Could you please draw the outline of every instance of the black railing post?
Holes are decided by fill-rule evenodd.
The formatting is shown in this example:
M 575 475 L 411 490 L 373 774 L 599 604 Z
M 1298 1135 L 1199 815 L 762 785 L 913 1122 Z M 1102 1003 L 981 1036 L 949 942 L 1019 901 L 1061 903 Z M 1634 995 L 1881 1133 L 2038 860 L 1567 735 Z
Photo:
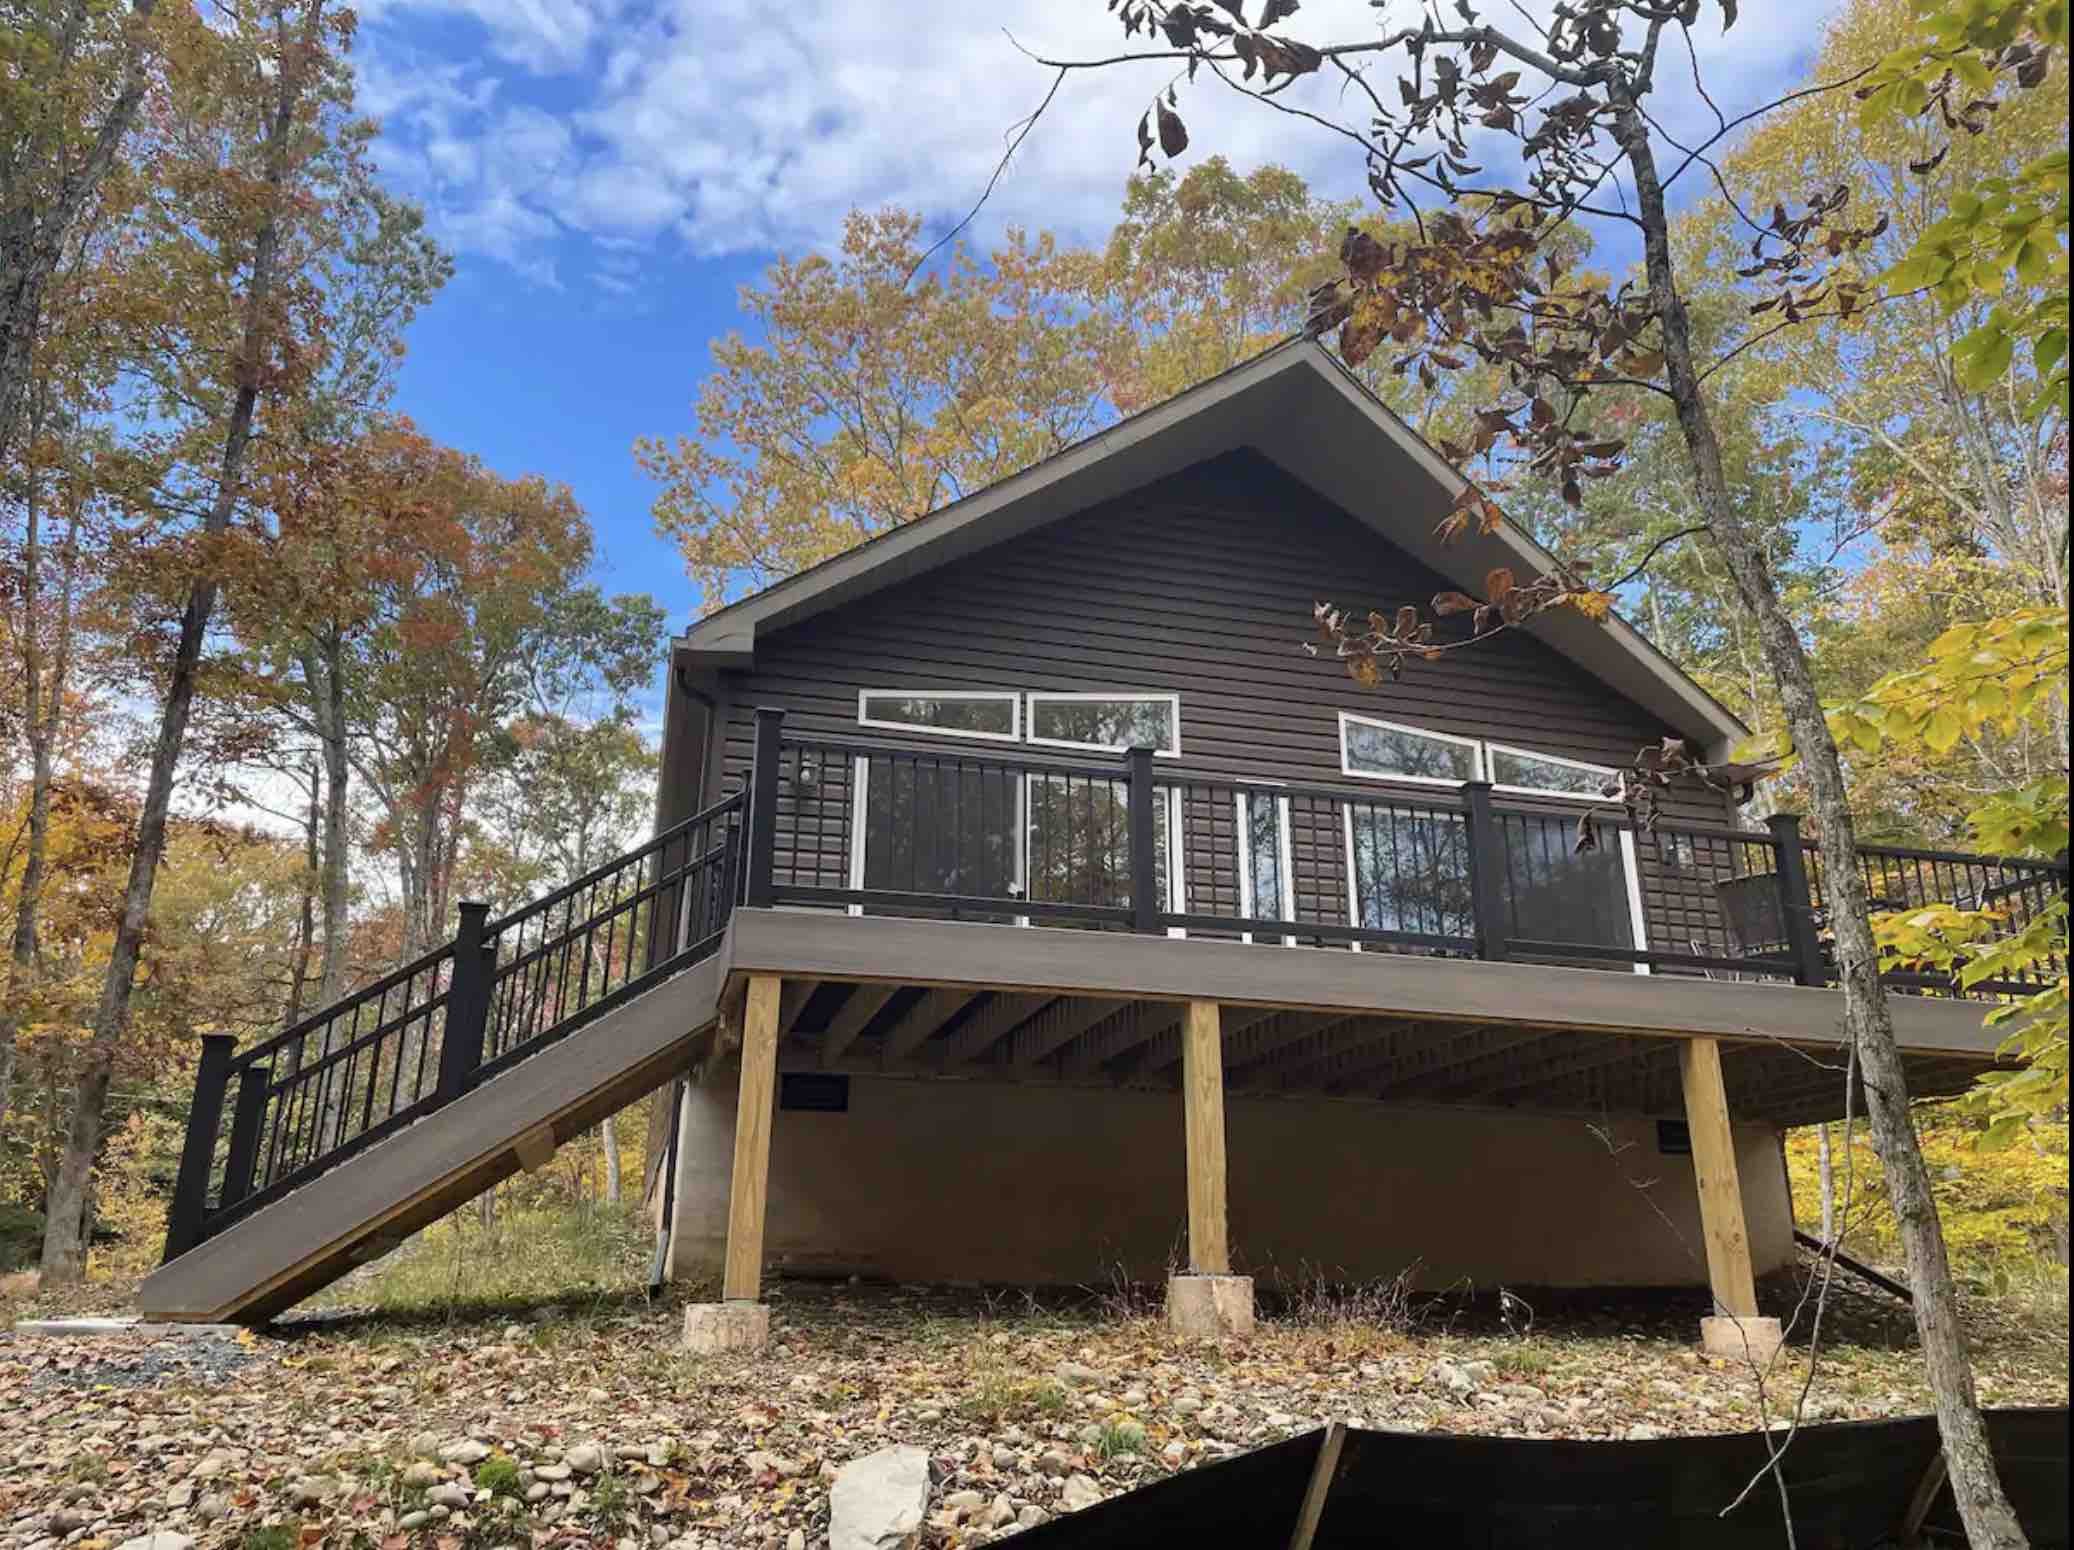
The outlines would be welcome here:
M 1793 961 L 1795 984 L 1806 986 L 1823 986 L 1827 980 L 1827 968 L 1815 923 L 1813 898 L 1807 868 L 1799 814 L 1774 814 L 1766 820 L 1776 847 L 1776 873 L 1782 919 Z
M 755 710 L 755 750 L 750 782 L 749 829 L 745 902 L 749 907 L 769 908 L 773 901 L 777 805 L 781 768 L 781 740 L 786 711 L 777 708 L 759 707 Z
M 246 1066 L 240 1073 L 220 1200 L 220 1207 L 227 1207 L 244 1198 L 251 1188 L 259 1134 L 272 1078 L 272 1069 L 270 1065 L 252 1064 Z
M 1471 781 L 1462 786 L 1467 813 L 1472 899 L 1478 957 L 1487 960 L 1505 960 L 1509 931 L 1504 908 L 1502 841 L 1500 830 L 1493 811 L 1491 782 Z
M 466 1091 L 471 1077 L 481 1064 L 489 1001 L 490 960 L 485 951 L 484 930 L 490 906 L 484 903 L 469 901 L 458 904 L 459 919 L 440 1056 L 438 1096 L 441 1103 L 457 1099 Z
M 1139 933 L 1158 934 L 1163 929 L 1158 918 L 1163 911 L 1157 893 L 1156 845 L 1153 770 L 1154 750 L 1148 746 L 1136 746 L 1126 752 L 1128 825 L 1133 929 Z
M 174 1190 L 169 1205 L 163 1261 L 169 1262 L 200 1242 L 218 1131 L 220 1126 L 230 1066 L 237 1040 L 230 1034 L 204 1034 L 195 1087 Z

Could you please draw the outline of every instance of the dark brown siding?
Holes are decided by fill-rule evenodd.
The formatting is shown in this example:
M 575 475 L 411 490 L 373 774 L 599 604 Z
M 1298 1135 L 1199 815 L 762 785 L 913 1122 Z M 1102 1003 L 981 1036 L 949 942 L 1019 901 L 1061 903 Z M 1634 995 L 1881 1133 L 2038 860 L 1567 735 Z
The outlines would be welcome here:
M 754 670 L 728 675 L 724 790 L 740 782 L 750 761 L 753 706 L 783 706 L 791 732 L 855 737 L 858 689 L 1166 690 L 1180 694 L 1182 759 L 1158 761 L 1163 777 L 1213 776 L 1362 788 L 1381 799 L 1396 789 L 1340 774 L 1337 713 L 1342 710 L 1613 766 L 1667 732 L 1644 711 L 1535 639 L 1512 633 L 1407 669 L 1401 681 L 1370 690 L 1354 685 L 1338 661 L 1304 653 L 1314 602 L 1383 609 L 1426 600 L 1449 584 L 1257 456 L 1238 454 L 758 640 Z M 1292 814 L 1302 917 L 1345 921 L 1342 882 L 1324 860 L 1342 847 L 1331 833 L 1310 833 L 1302 814 Z M 1678 820 L 1721 825 L 1732 817 L 1725 799 L 1695 791 L 1674 796 L 1667 809 Z M 1191 908 L 1211 908 L 1213 894 L 1235 893 L 1236 878 L 1191 878 Z M 1010 745 L 932 738 L 950 751 L 983 757 Z M 1442 788 L 1402 787 L 1403 796 L 1452 802 Z

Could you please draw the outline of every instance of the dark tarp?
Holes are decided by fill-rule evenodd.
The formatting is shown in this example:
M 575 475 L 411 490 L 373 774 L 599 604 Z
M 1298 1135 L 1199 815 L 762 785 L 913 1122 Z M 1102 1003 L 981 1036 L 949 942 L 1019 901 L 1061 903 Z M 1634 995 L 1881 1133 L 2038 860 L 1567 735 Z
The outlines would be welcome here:
M 1625 1442 L 1570 1441 L 1348 1430 L 1343 1431 L 1311 1550 L 1398 1546 L 1423 1550 L 1553 1550 L 1557 1547 L 1676 1547 L 1680 1550 L 1787 1545 L 1777 1485 L 1765 1478 L 1730 1516 L 1721 1512 L 1765 1465 L 1761 1433 Z M 1322 1430 L 1177 1475 L 1013 1537 L 1020 1550 L 1178 1545 L 1287 1550 L 1328 1433 Z M 1797 1544 L 1801 1550 L 1871 1550 L 1894 1545 L 1908 1509 L 1939 1453 L 1933 1417 L 1803 1426 L 1783 1462 Z M 1990 1411 L 1986 1420 L 2002 1477 L 2036 1550 L 2068 1546 L 2068 1409 Z M 1948 1487 L 1939 1491 L 1924 1524 L 1926 1545 L 1964 1543 Z

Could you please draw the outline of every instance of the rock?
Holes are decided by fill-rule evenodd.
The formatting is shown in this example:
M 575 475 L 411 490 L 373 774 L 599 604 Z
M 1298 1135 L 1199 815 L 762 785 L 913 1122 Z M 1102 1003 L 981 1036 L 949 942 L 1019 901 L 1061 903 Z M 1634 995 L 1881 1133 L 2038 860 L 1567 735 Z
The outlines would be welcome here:
M 1042 1473 L 1053 1478 L 1063 1478 L 1072 1472 L 1073 1461 L 1069 1455 L 1056 1448 L 1052 1448 L 1042 1451 L 1037 1460 L 1037 1466 Z
M 1169 1467 L 1178 1469 L 1186 1459 L 1186 1445 L 1177 1440 L 1168 1444 L 1162 1451 L 1162 1459 Z
M 1006 1445 L 996 1443 L 991 1450 L 991 1461 L 997 1470 L 1007 1471 L 1015 1468 L 1019 1462 L 1017 1453 Z
M 191 1550 L 195 1543 L 194 1537 L 166 1530 L 156 1530 L 146 1534 L 123 1541 L 117 1550 Z
M 1190 1416 L 1200 1413 L 1204 1408 L 1205 1402 L 1200 1394 L 1192 1391 L 1184 1391 L 1170 1403 L 1169 1408 L 1175 1413 L 1182 1416 Z
M 509 1323 L 503 1327 L 501 1339 L 508 1344 L 517 1344 L 525 1342 L 529 1337 L 529 1333 L 523 1325 L 516 1323 Z
M 1039 1526 L 1048 1520 L 1048 1514 L 1041 1507 L 1031 1504 L 1023 1507 L 1017 1515 L 1017 1526 L 1026 1529 Z
M 1656 1428 L 1646 1424 L 1637 1424 L 1627 1429 L 1626 1436 L 1627 1440 L 1638 1441 L 1659 1439 L 1663 1434 Z
M 471 1497 L 467 1489 L 455 1482 L 446 1482 L 427 1490 L 426 1499 L 434 1508 L 442 1507 L 452 1510 L 464 1510 L 470 1505 Z
M 438 1466 L 425 1459 L 417 1459 L 405 1468 L 400 1478 L 405 1487 L 413 1489 L 425 1489 L 439 1482 L 444 1476 Z
M 949 1494 L 943 1501 L 944 1508 L 956 1514 L 961 1518 L 976 1513 L 985 1505 L 986 1499 L 982 1493 L 976 1490 L 966 1489 Z
M 481 1462 L 490 1456 L 491 1450 L 487 1445 L 473 1438 L 466 1438 L 446 1445 L 439 1449 L 438 1457 L 447 1463 L 471 1466 Z
M 46 1530 L 50 1535 L 64 1536 L 89 1526 L 91 1519 L 86 1514 L 65 1508 L 61 1508 L 49 1514 L 46 1523 Z
M 543 1464 L 534 1466 L 533 1472 L 536 1479 L 552 1482 L 568 1481 L 573 1471 L 568 1464 Z
M 184 1481 L 174 1486 L 167 1494 L 166 1503 L 170 1510 L 184 1510 L 191 1506 L 194 1500 L 194 1486 L 190 1483 Z
M 220 1494 L 211 1492 L 205 1494 L 197 1501 L 192 1510 L 192 1516 L 199 1523 L 206 1525 L 214 1523 L 222 1518 L 228 1510 L 229 1504 L 226 1498 Z
M 806 1537 L 803 1529 L 793 1528 L 788 1535 L 786 1542 L 786 1550 L 806 1550 Z
M 1474 1360 L 1463 1364 L 1463 1370 L 1474 1383 L 1481 1385 L 1489 1383 L 1495 1378 L 1496 1372 L 1495 1364 L 1487 1360 Z
M 1120 1397 L 1120 1403 L 1127 1408 L 1136 1409 L 1141 1408 L 1148 1402 L 1148 1395 L 1143 1388 L 1134 1386 L 1126 1389 Z
M 440 1440 L 434 1433 L 418 1433 L 411 1439 L 410 1450 L 413 1457 L 425 1459 L 437 1459 L 440 1455 L 442 1444 Z
M 830 1550 L 909 1550 L 917 1544 L 930 1497 L 929 1454 L 919 1446 L 895 1445 L 850 1462 L 841 1468 L 830 1493 Z
M 404 1531 L 415 1530 L 431 1520 L 431 1514 L 425 1510 L 414 1510 L 404 1514 L 398 1519 L 397 1527 Z
M 644 1452 L 644 1458 L 651 1467 L 660 1468 L 667 1466 L 674 1456 L 676 1445 L 672 1439 L 662 1439 L 648 1445 Z
M 1058 1364 L 1053 1373 L 1060 1382 L 1070 1386 L 1083 1387 L 1099 1382 L 1102 1376 L 1098 1371 L 1084 1364 L 1068 1360 Z
M 338 1490 L 338 1482 L 329 1476 L 313 1476 L 295 1480 L 290 1489 L 292 1498 L 298 1506 L 315 1506 L 327 1500 Z
M 1063 1506 L 1069 1511 L 1077 1511 L 1094 1504 L 1102 1499 L 1101 1490 L 1093 1478 L 1085 1474 L 1074 1474 L 1067 1479 L 1061 1497 Z
M 761 1450 L 757 1450 L 744 1455 L 742 1462 L 753 1473 L 760 1474 L 767 1470 L 783 1478 L 789 1478 L 801 1473 L 801 1465 L 781 1455 Z
M 525 1489 L 524 1498 L 528 1503 L 536 1503 L 547 1498 L 550 1493 L 550 1487 L 546 1482 L 536 1481 Z
M 1476 1391 L 1476 1381 L 1467 1369 L 1450 1361 L 1442 1360 L 1434 1365 L 1427 1379 L 1428 1384 L 1442 1388 L 1458 1399 L 1466 1399 Z
M 576 1445 L 565 1452 L 564 1461 L 568 1468 L 579 1474 L 590 1475 L 603 1472 L 610 1467 L 611 1459 L 609 1451 L 603 1443 L 591 1442 Z

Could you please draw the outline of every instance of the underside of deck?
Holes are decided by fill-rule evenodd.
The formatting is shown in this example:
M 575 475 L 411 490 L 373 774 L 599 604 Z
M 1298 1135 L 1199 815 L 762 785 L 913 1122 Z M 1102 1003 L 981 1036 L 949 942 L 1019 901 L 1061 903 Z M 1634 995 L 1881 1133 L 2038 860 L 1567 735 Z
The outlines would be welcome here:
M 929 920 L 832 916 L 821 911 L 737 911 L 725 963 L 735 982 L 761 972 L 783 978 L 776 1063 L 781 1071 L 1162 1089 L 1179 1087 L 1184 1013 L 1190 1001 L 1220 1002 L 1225 1083 L 1235 1095 L 1314 1095 L 1383 1102 L 1675 1116 L 1682 1112 L 1680 1046 L 1691 1037 L 1719 1040 L 1727 1097 L 1738 1120 L 1787 1127 L 1864 1111 L 1861 1093 L 1847 1093 L 1839 992 L 1778 984 L 1282 946 Z M 1915 1097 L 1960 1092 L 1995 1062 L 1995 1041 L 1976 1002 L 1896 994 L 1891 1002 Z

